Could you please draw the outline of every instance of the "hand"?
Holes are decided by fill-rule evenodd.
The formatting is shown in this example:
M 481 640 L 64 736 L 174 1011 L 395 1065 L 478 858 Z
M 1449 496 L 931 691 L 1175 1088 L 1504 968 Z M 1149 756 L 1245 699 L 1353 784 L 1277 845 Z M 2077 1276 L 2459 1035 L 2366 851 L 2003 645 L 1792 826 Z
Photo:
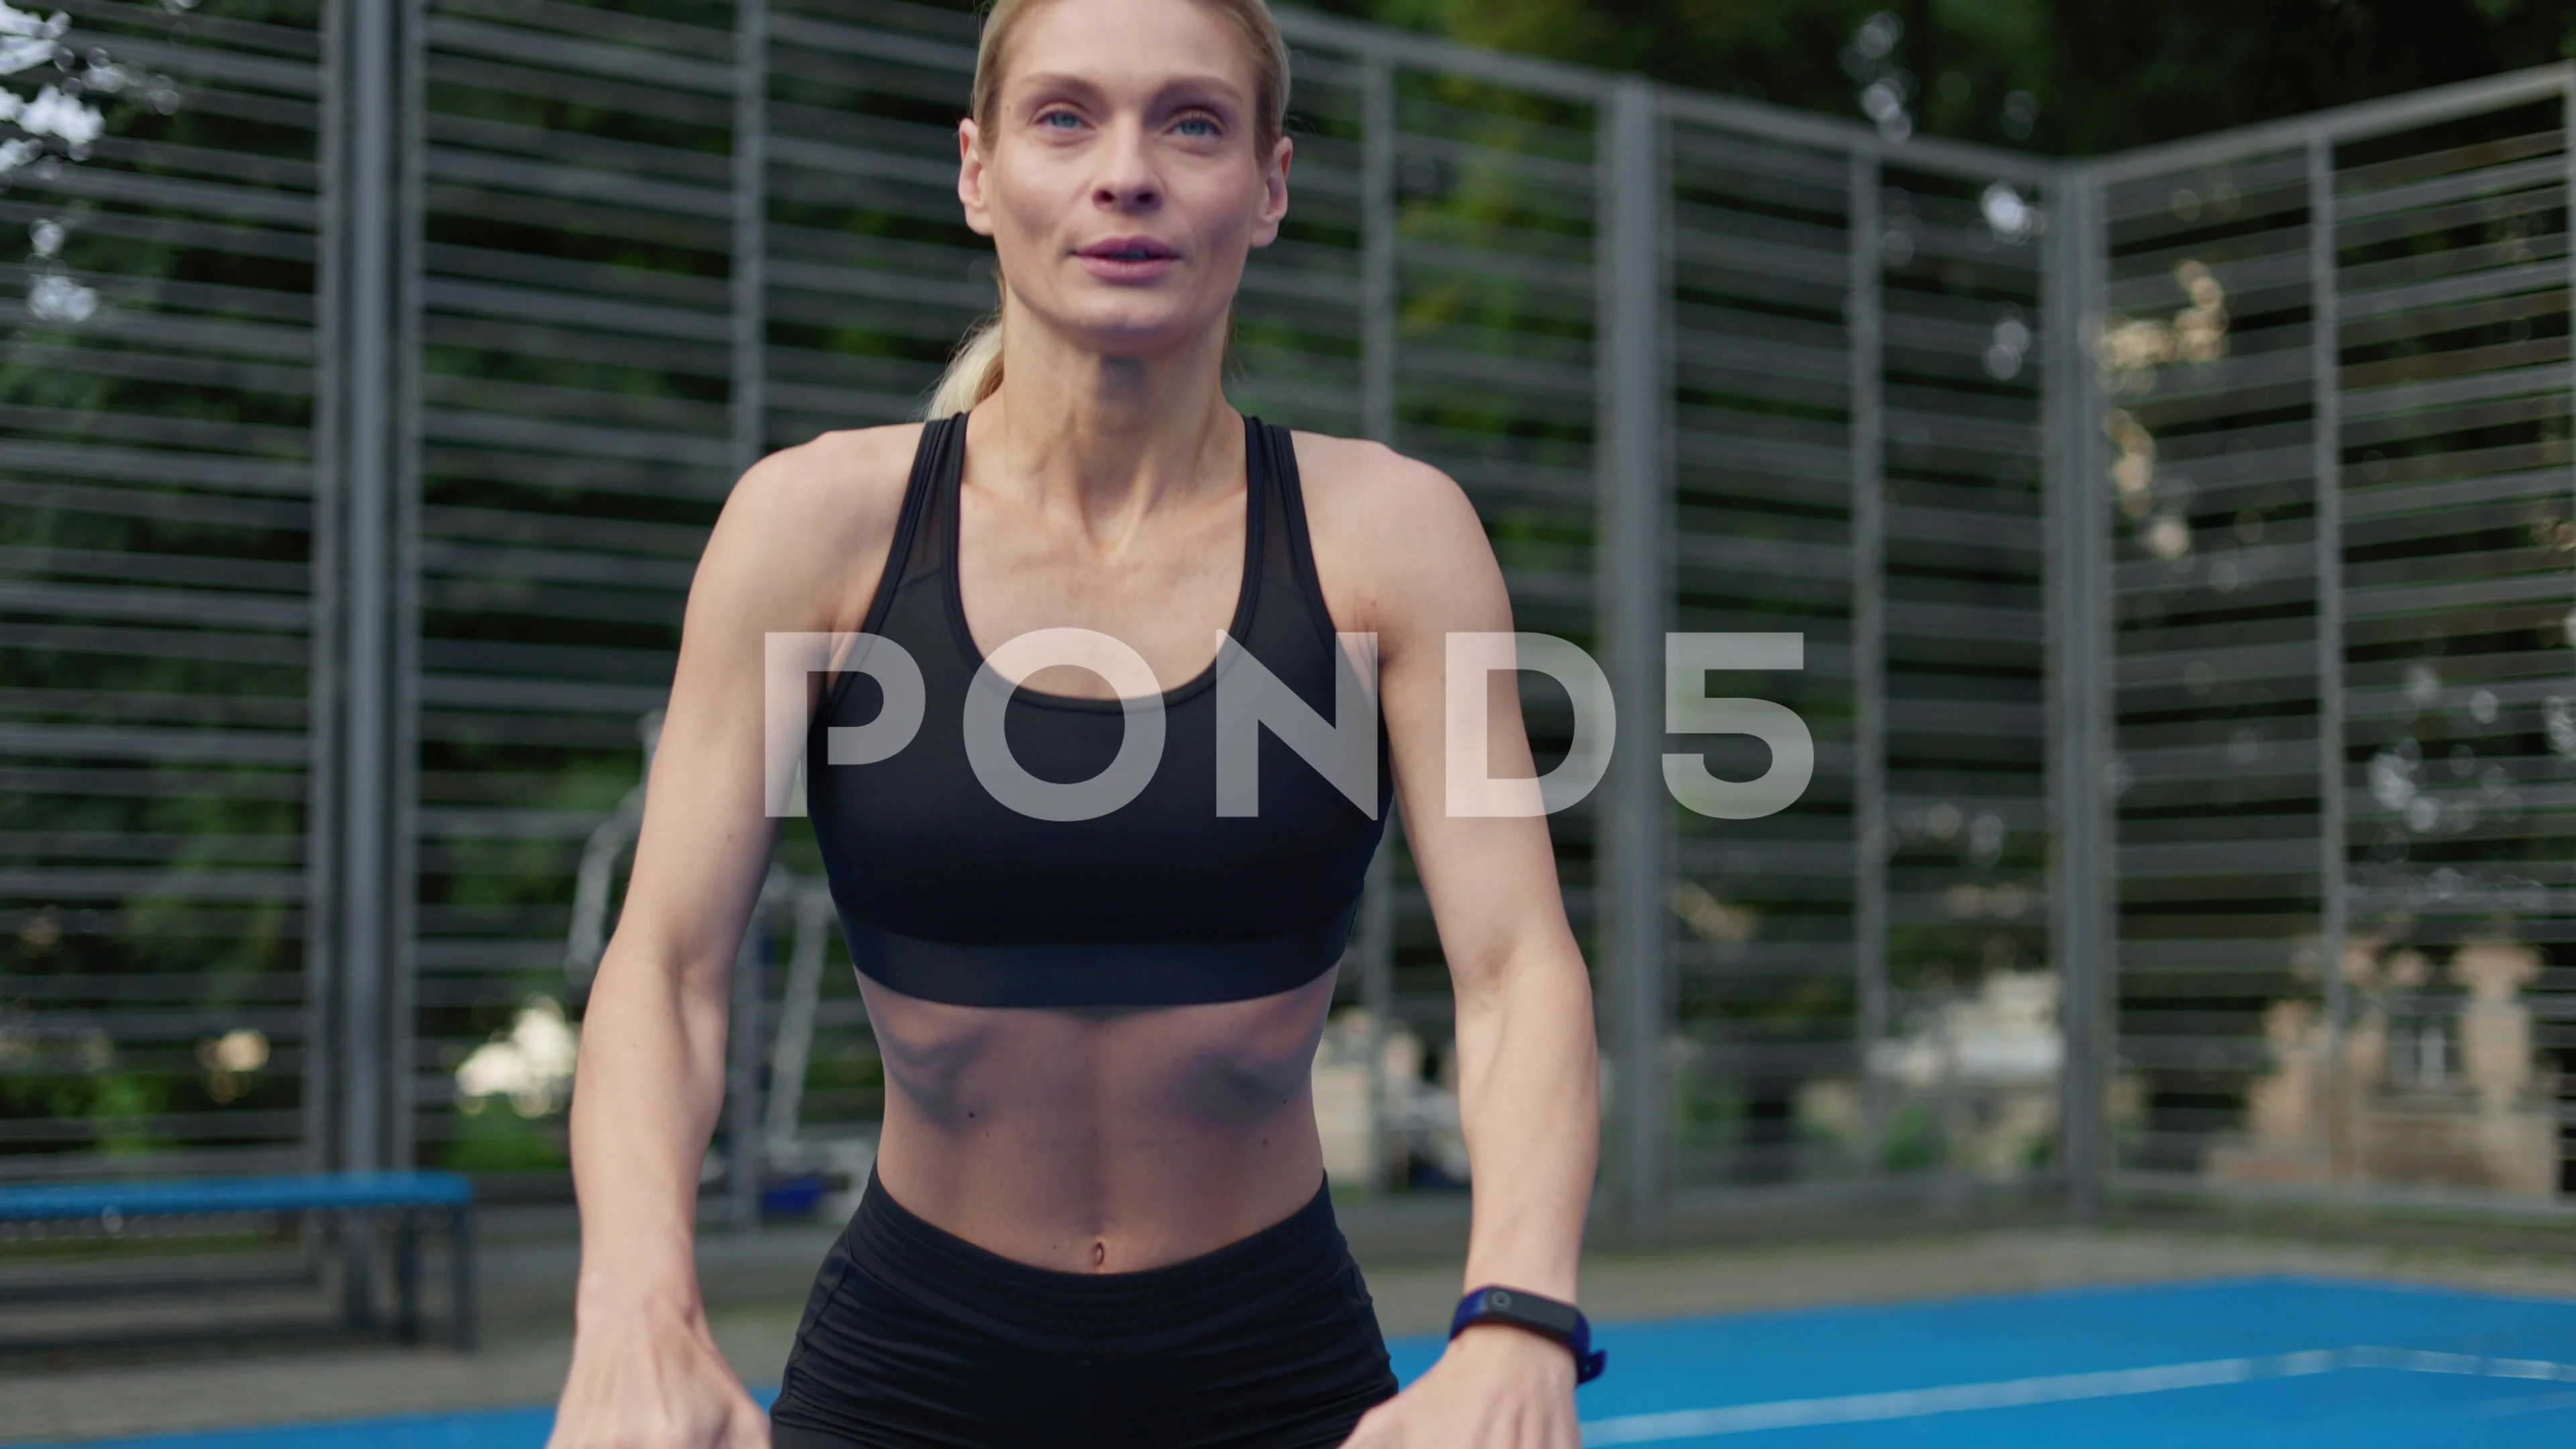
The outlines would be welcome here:
M 769 1423 L 714 1344 L 702 1312 L 636 1307 L 623 1311 L 584 1312 L 576 1338 L 572 1363 L 547 1449 L 770 1449 Z
M 1491 1323 L 1471 1325 L 1452 1340 L 1440 1360 L 1406 1390 L 1364 1416 L 1342 1449 L 1580 1449 L 1574 1403 L 1575 1364 L 1564 1345 L 1515 1327 Z

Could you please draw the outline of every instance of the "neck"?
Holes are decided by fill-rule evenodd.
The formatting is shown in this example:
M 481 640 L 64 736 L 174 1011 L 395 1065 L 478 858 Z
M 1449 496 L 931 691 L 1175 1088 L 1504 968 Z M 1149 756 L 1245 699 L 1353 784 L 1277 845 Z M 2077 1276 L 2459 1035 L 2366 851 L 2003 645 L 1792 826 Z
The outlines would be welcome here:
M 970 482 L 1024 505 L 1079 519 L 1084 530 L 1106 539 L 1129 532 L 1146 511 L 1167 503 L 1183 503 L 1212 489 L 1226 490 L 1241 473 L 1241 421 L 1222 393 L 1221 372 L 1226 338 L 1222 325 L 1166 352 L 1143 356 L 1106 356 L 1067 337 L 1006 301 L 1003 382 L 970 416 L 968 442 Z

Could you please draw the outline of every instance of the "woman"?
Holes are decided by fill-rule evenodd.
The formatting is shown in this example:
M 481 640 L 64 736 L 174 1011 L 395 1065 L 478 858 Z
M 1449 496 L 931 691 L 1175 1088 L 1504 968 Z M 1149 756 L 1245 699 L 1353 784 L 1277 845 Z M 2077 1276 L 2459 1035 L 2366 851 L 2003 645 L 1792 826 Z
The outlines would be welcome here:
M 588 1007 L 572 1136 L 584 1236 L 576 1341 L 555 1446 L 1198 1445 L 1574 1448 L 1576 1357 L 1530 1320 L 1489 1309 L 1400 1397 L 1324 1191 L 1308 1078 L 1353 900 L 1394 789 L 1454 978 L 1462 1115 L 1476 1186 L 1466 1285 L 1570 1305 L 1596 1149 L 1596 1070 L 1588 989 L 1540 818 L 1452 818 L 1444 806 L 1444 639 L 1511 628 L 1503 580 L 1473 510 L 1449 478 L 1375 445 L 1248 424 L 1220 393 L 1231 306 L 1249 251 L 1273 240 L 1287 208 L 1286 51 L 1261 0 L 1000 0 L 985 24 L 957 192 L 1006 279 L 997 320 L 964 349 L 923 424 L 834 433 L 759 462 L 728 499 L 696 578 L 628 898 Z M 769 1424 L 710 1342 L 691 1256 L 697 1171 L 721 1098 L 727 974 L 775 839 L 763 798 L 763 641 L 782 632 L 868 638 L 820 682 L 808 752 L 812 810 L 887 1073 L 878 1170 L 817 1285 Z M 1366 665 L 1375 635 L 1379 731 L 1357 752 L 1256 742 L 1255 801 L 1223 801 L 1217 697 L 1269 677 L 1328 722 Z M 826 762 L 825 728 L 865 725 L 893 699 L 891 653 L 911 660 L 927 712 L 903 752 L 865 766 Z M 1122 800 L 1065 806 L 1071 783 L 1112 775 L 1137 730 L 1161 733 L 1160 762 Z M 1492 774 L 1532 773 L 1511 677 L 1489 680 Z M 1080 669 L 1021 638 L 1064 628 L 1114 641 Z

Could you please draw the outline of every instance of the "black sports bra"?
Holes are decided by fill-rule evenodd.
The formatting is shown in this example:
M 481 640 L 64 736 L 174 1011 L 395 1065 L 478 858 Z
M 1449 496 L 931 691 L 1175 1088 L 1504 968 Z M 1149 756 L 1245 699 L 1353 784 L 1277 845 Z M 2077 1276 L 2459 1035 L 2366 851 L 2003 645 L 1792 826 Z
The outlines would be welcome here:
M 884 576 L 862 629 L 900 645 L 918 666 L 926 698 L 920 728 L 900 751 L 871 765 L 829 764 L 824 729 L 873 721 L 886 698 L 875 677 L 850 667 L 829 675 L 806 745 L 809 813 L 856 966 L 866 976 L 910 996 L 966 1005 L 1040 1007 L 1177 1004 L 1243 1000 L 1298 987 L 1335 966 L 1343 950 L 1392 793 L 1383 720 L 1374 721 L 1376 809 L 1366 812 L 1268 728 L 1257 729 L 1258 813 L 1218 814 L 1216 715 L 1219 684 L 1246 662 L 1230 650 L 1161 700 L 1165 736 L 1159 762 L 1139 793 L 1109 812 L 1080 820 L 1033 818 L 990 794 L 969 759 L 962 720 L 982 656 L 966 624 L 957 582 L 957 516 L 966 424 L 962 414 L 924 426 Z M 1246 418 L 1247 508 L 1242 586 L 1227 634 L 1325 722 L 1335 721 L 1340 646 L 1318 585 L 1289 432 Z M 1022 771 L 1045 782 L 1088 781 L 1111 767 L 1131 726 L 1126 704 L 1017 689 L 1002 708 L 1002 736 Z

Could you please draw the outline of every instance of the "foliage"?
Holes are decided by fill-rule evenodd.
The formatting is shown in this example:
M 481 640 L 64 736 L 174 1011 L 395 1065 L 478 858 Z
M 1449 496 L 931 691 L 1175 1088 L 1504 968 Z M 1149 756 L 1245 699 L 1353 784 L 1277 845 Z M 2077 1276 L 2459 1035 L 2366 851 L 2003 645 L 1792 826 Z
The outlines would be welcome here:
M 530 1119 L 502 1105 L 479 1112 L 456 1114 L 451 1135 L 432 1149 L 440 1166 L 449 1170 L 475 1172 L 559 1171 L 569 1166 L 562 1119 Z
M 254 333 L 295 318 L 313 287 L 313 262 L 296 238 L 231 219 L 216 225 L 91 177 L 142 178 L 186 188 L 206 158 L 259 175 L 290 175 L 311 157 L 312 130 L 292 105 L 230 103 L 193 70 L 173 79 L 134 60 L 214 37 L 291 51 L 316 18 L 303 0 L 227 0 L 217 18 L 198 15 L 197 0 L 162 0 L 158 6 L 90 7 L 43 21 L 59 53 L 10 73 L 7 90 L 23 108 L 58 90 L 96 111 L 96 135 L 43 133 L 43 149 L 15 151 L 0 209 L 27 237 L 19 288 L 0 300 L 0 399 L 22 451 L 5 471 L 13 505 L 0 512 L 0 553 L 18 589 L 0 679 L 15 722 L 52 729 L 285 731 L 305 726 L 309 678 L 292 630 L 226 650 L 220 633 L 188 634 L 188 620 L 147 611 L 138 619 L 180 628 L 82 631 L 35 599 L 50 577 L 144 601 L 152 585 L 209 585 L 258 602 L 300 592 L 311 542 L 297 504 L 212 497 L 172 478 L 108 487 L 36 456 L 53 445 L 143 448 L 178 442 L 293 471 L 308 459 L 312 390 L 286 367 L 182 357 L 148 331 L 239 324 Z M 292 768 L 213 765 L 186 752 L 123 763 L 70 746 L 35 768 L 14 769 L 0 812 L 15 864 L 149 869 L 154 882 L 123 890 L 57 879 L 18 911 L 13 940 L 0 939 L 0 980 L 17 999 L 0 1004 L 0 1120 L 50 1120 L 49 1129 L 17 1132 L 0 1152 L 132 1155 L 273 1137 L 301 1106 L 304 911 L 288 885 L 302 865 L 305 782 Z M 227 1065 L 211 1053 L 230 1036 L 257 1043 L 254 1059 Z
M 1486 46 L 1648 74 L 1680 84 L 1858 118 L 1860 83 L 1842 52 L 1874 13 L 1893 13 L 1903 31 L 1890 58 L 1906 78 L 1916 122 L 1927 133 L 2081 154 L 2093 154 L 2576 57 L 2576 2 L 2557 0 L 2170 0 L 2145 5 L 2076 0 L 1769 0 L 1756 5 L 1707 0 L 1344 0 L 1329 7 Z M 2035 123 L 2024 140 L 2007 107 L 2015 91 L 2035 98 Z

